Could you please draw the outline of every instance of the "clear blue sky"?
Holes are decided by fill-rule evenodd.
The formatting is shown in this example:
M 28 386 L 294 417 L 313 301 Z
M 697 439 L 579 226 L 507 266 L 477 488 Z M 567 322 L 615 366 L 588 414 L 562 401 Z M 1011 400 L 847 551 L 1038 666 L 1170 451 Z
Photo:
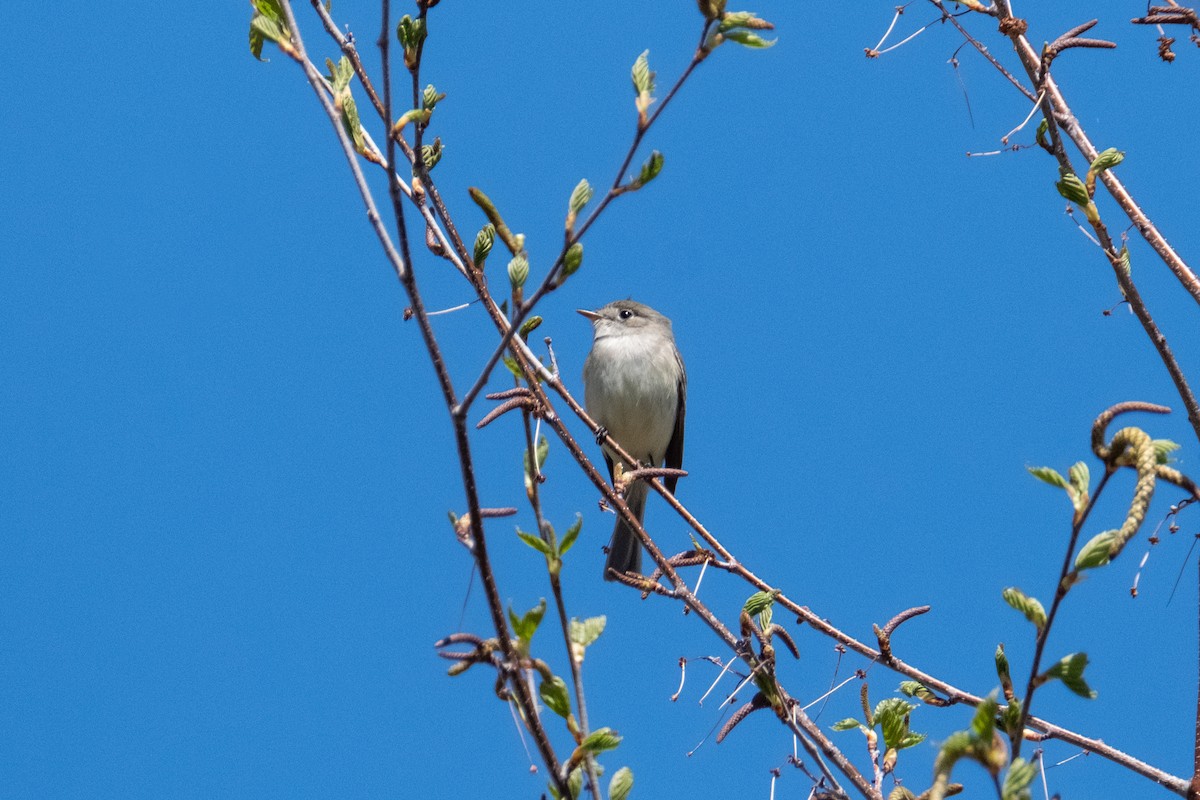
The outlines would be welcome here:
M 6 798 L 535 797 L 543 788 L 482 668 L 450 680 L 431 643 L 459 627 L 470 568 L 445 519 L 464 504 L 444 411 L 400 289 L 380 254 L 329 128 L 298 68 L 269 48 L 263 65 L 247 53 L 248 4 L 123 3 L 68 13 L 9 3 L 0 14 L 10 38 L 0 157 L 0 529 L 0 795 Z M 667 156 L 663 175 L 641 194 L 621 199 L 587 238 L 585 267 L 542 308 L 560 363 L 576 389 L 591 330 L 573 311 L 630 295 L 672 316 L 689 372 L 687 455 L 679 495 L 749 566 L 859 637 L 909 605 L 935 606 L 896 638 L 898 655 L 976 693 L 996 686 L 991 654 L 1001 641 L 1023 675 L 1033 632 L 999 597 L 1013 583 L 1049 601 L 1069 525 L 1066 499 L 1027 476 L 1025 466 L 1086 459 L 1091 418 L 1115 400 L 1179 403 L 1139 325 L 1123 308 L 1109 267 L 1063 213 L 1053 161 L 1037 150 L 977 159 L 1026 115 L 1029 105 L 972 51 L 958 53 L 974 123 L 948 60 L 961 41 L 941 25 L 877 62 L 862 57 L 891 21 L 892 6 L 760 3 L 753 9 L 778 24 L 779 45 L 762 53 L 726 46 L 702 66 L 646 142 Z M 516 10 L 448 0 L 433 10 L 425 76 L 448 95 L 435 119 L 446 153 L 435 174 L 463 230 L 483 224 L 465 189 L 482 186 L 529 241 L 535 277 L 555 255 L 568 193 L 580 178 L 609 183 L 634 129 L 629 65 L 646 48 L 664 86 L 687 64 L 700 25 L 694 3 L 537 4 Z M 725 653 L 696 619 L 598 580 L 611 520 L 557 444 L 549 454 L 548 513 L 561 530 L 581 511 L 585 527 L 565 573 L 573 615 L 608 614 L 608 629 L 585 661 L 593 723 L 619 729 L 626 742 L 604 762 L 636 771 L 635 797 L 768 797 L 769 772 L 791 752 L 790 737 L 764 714 L 686 757 L 720 720 L 716 699 L 696 705 L 716 671 L 694 660 L 679 703 L 677 658 Z M 1190 772 L 1197 647 L 1195 553 L 1172 603 L 1166 601 L 1199 523 L 1194 513 L 1151 555 L 1136 602 L 1127 595 L 1146 538 L 1075 591 L 1049 644 L 1049 656 L 1087 650 L 1095 702 L 1047 686 L 1034 711 L 1181 775 Z M 1032 40 L 1050 39 L 1095 12 L 1118 51 L 1067 53 L 1054 69 L 1093 139 L 1128 152 L 1120 174 L 1185 258 L 1200 262 L 1195 211 L 1200 168 L 1189 154 L 1200 53 L 1185 41 L 1173 66 L 1157 61 L 1153 31 L 1129 27 L 1131 5 L 1029 7 Z M 1133 273 L 1193 379 L 1200 379 L 1200 325 L 1176 281 L 1133 239 Z M 475 439 L 484 504 L 522 504 L 516 419 L 494 425 Z M 549 593 L 540 565 L 503 519 L 488 526 L 504 597 L 524 609 Z M 1151 785 L 1093 757 L 1051 770 L 1051 789 L 1072 796 L 1155 796 Z M 456 381 L 468 385 L 493 345 L 475 311 L 437 318 Z M 792 693 L 812 699 L 835 679 L 831 642 L 799 629 L 800 660 L 781 673 Z M 968 711 L 920 708 L 912 721 L 931 741 L 900 759 L 909 787 L 926 788 L 936 740 L 968 723 Z M 433 309 L 469 300 L 467 286 L 425 254 L 416 266 Z M 1179 414 L 1131 421 L 1183 444 L 1179 466 L 1200 475 L 1199 447 Z M 337 0 L 333 10 L 370 52 L 379 4 Z M 732 623 L 747 590 L 709 573 L 703 596 Z M 648 521 L 668 551 L 687 547 L 684 527 L 651 499 Z M 1122 475 L 1087 533 L 1117 525 L 1133 482 Z M 336 55 L 303 2 L 301 21 L 313 56 Z M 856 690 L 848 686 L 821 715 L 825 725 L 856 712 Z M 477 586 L 461 626 L 486 633 L 488 620 Z M 776 797 L 807 797 L 803 777 L 786 770 Z M 907 33 L 937 14 L 915 3 L 896 28 Z M 872 697 L 887 697 L 899 679 L 872 669 Z M 982 771 L 963 766 L 973 797 L 992 796 Z M 549 627 L 537 639 L 556 668 L 566 666 Z M 973 22 L 997 55 L 1009 56 L 990 21 Z M 843 733 L 847 750 L 864 763 L 862 743 Z M 1051 762 L 1078 751 L 1050 742 Z M 1164 489 L 1152 519 L 1178 494 Z

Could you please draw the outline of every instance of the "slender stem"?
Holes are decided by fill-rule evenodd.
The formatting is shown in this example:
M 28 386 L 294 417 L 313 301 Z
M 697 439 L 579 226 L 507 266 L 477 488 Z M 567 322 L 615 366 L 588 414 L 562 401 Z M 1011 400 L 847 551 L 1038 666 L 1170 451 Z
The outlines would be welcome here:
M 1099 154 L 1071 111 L 1053 78 L 1015 20 L 1008 0 L 997 0 L 996 5 L 1002 31 L 1007 25 L 1008 35 L 1030 80 L 1039 91 L 1044 91 L 1043 110 L 1055 156 L 1063 169 L 1074 171 L 1062 143 L 1059 132 L 1060 125 L 1090 163 Z M 1200 406 L 1167 341 L 1150 314 L 1103 223 L 1097 219 L 1092 225 L 1124 295 L 1162 360 L 1183 403 L 1196 438 L 1200 442 Z M 1111 169 L 1100 174 L 1104 184 L 1132 222 L 1196 301 L 1200 304 L 1200 280 L 1174 251 L 1133 200 Z M 945 11 L 941 0 L 929 0 L 936 6 Z M 973 40 L 960 26 L 963 35 Z
M 562 589 L 560 576 L 557 571 L 549 570 L 549 577 L 574 688 L 581 737 L 586 737 L 590 732 L 582 672 L 582 665 L 575 657 L 570 634 L 570 624 Z M 528 474 L 529 484 L 528 499 L 533 510 L 539 536 L 545 541 L 547 524 L 543 516 L 538 478 L 541 465 L 537 463 L 537 444 L 534 438 L 530 412 L 526 409 L 522 415 L 527 457 L 530 469 Z M 595 760 L 590 755 L 584 760 L 591 790 L 594 798 L 601 798 Z
M 482 519 L 468 433 L 463 420 L 450 414 L 460 465 L 461 478 L 466 496 L 473 540 L 472 552 L 478 569 L 500 648 L 506 663 L 514 670 L 508 677 L 508 682 L 537 748 L 559 791 L 569 793 L 565 778 L 561 773 L 557 756 L 542 724 L 528 683 L 516 668 L 519 658 L 513 645 L 500 594 L 491 565 Z M 457 405 L 453 385 L 420 295 L 412 268 L 401 274 L 401 281 L 408 296 L 439 383 L 448 412 Z M 384 81 L 384 110 L 386 120 L 392 116 L 390 74 L 390 0 L 382 0 L 382 32 L 379 43 Z M 407 253 L 408 243 L 402 198 L 394 171 L 395 141 L 389 136 L 387 143 L 389 170 L 389 190 L 402 246 Z
M 1012 760 L 1019 756 L 1023 739 L 1022 733 L 1030 713 L 1033 695 L 1037 687 L 1037 681 L 1045 645 L 1059 609 L 1072 585 L 1073 560 L 1080 533 L 1109 480 L 1116 470 L 1108 466 L 1084 509 L 1075 516 L 1055 592 L 1045 623 L 1039 630 L 1036 639 L 1035 649 L 1022 702 L 1022 711 L 1016 734 L 1012 741 Z

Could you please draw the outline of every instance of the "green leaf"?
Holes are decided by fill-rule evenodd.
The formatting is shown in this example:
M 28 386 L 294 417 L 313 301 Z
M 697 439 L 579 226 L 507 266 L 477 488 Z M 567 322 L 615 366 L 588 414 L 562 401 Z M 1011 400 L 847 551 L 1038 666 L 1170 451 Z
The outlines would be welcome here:
M 972 740 L 988 744 L 993 740 L 995 718 L 998 709 L 998 705 L 994 697 L 987 697 L 980 703 L 972 720 L 970 733 Z
M 583 246 L 581 242 L 576 242 L 568 248 L 563 257 L 563 264 L 561 272 L 564 278 L 573 274 L 578 270 L 582 263 L 583 257 Z
M 265 16 L 256 16 L 251 19 L 250 32 L 251 50 L 255 57 L 261 59 L 261 52 L 263 39 L 278 43 L 288 39 L 281 24 Z
M 519 288 L 524 285 L 529 273 L 529 265 L 527 256 L 523 253 L 520 253 L 509 262 L 507 269 L 507 273 L 511 284 L 514 289 Z
M 1074 565 L 1076 570 L 1090 569 L 1108 564 L 1111 559 L 1112 548 L 1118 541 L 1118 530 L 1109 530 L 1096 535 L 1085 544 L 1077 556 Z
M 1030 796 L 1029 787 L 1036 775 L 1036 766 L 1022 758 L 1017 758 L 1010 766 L 1005 778 L 1001 795 L 1002 800 L 1029 800 Z
M 1083 677 L 1084 671 L 1088 663 L 1087 654 L 1082 652 L 1068 655 L 1042 674 L 1045 679 L 1060 679 L 1066 687 L 1078 695 L 1088 699 L 1094 699 L 1098 694 L 1089 687 Z
M 615 772 L 608 787 L 609 800 L 627 800 L 634 782 L 634 776 L 632 771 L 627 767 L 622 767 Z
M 546 609 L 546 602 L 543 597 L 538 605 L 528 611 L 519 619 L 510 606 L 508 610 L 510 621 L 519 640 L 527 643 L 531 640 L 542 620 Z
M 285 15 L 281 3 L 277 0 L 251 0 L 251 4 L 258 13 L 282 25 L 285 24 Z
M 257 60 L 264 61 L 261 55 L 265 38 L 263 34 L 253 23 L 253 18 L 249 30 L 249 47 L 252 54 Z
M 440 101 L 447 96 L 443 93 L 438 93 L 435 87 L 431 83 L 424 88 L 422 95 L 422 107 L 427 110 L 432 111 Z
M 344 125 L 353 142 L 356 151 L 362 154 L 365 150 L 365 141 L 362 127 L 354 100 L 347 92 L 342 98 L 342 113 Z
M 753 12 L 742 11 L 740 12 L 729 12 L 725 13 L 718 26 L 718 30 L 723 33 L 732 29 L 740 27 L 762 28 L 764 21 L 756 17 Z
M 580 621 L 574 617 L 569 624 L 569 632 L 570 640 L 575 644 L 585 647 L 589 646 L 597 640 L 606 627 L 606 617 L 602 615 Z
M 1065 478 L 1053 468 L 1047 467 L 1026 467 L 1030 474 L 1048 484 L 1060 488 L 1066 489 L 1069 485 Z
M 916 681 L 902 681 L 898 688 L 900 692 L 906 696 L 914 697 L 926 703 L 937 702 L 939 698 L 931 689 Z
M 571 771 L 568 777 L 568 788 L 571 793 L 572 800 L 577 800 L 580 796 L 582 792 L 583 778 L 583 772 L 581 767 L 577 767 Z
M 1166 464 L 1173 460 L 1169 455 L 1173 452 L 1180 449 L 1181 445 L 1173 441 L 1164 439 L 1155 439 L 1151 443 L 1155 451 L 1156 461 L 1159 464 Z
M 766 40 L 750 31 L 741 29 L 735 29 L 724 32 L 724 37 L 729 40 L 733 41 L 753 49 L 764 49 L 776 45 L 777 39 L 770 40 Z
M 899 750 L 912 747 L 925 741 L 927 737 L 927 734 L 908 732 L 897 745 L 895 749 Z
M 1086 463 L 1078 460 L 1069 470 L 1069 477 L 1072 499 L 1076 511 L 1081 511 L 1087 506 L 1090 496 L 1090 471 Z
M 877 724 L 881 726 L 885 747 L 889 749 L 902 749 L 903 743 L 909 735 L 909 714 L 917 706 L 899 698 L 887 698 L 877 704 L 873 715 Z
M 577 214 L 584 208 L 594 195 L 594 191 L 587 180 L 583 178 L 576 186 L 571 193 L 569 201 L 569 209 L 572 213 Z
M 353 68 L 351 62 L 347 57 L 343 56 L 336 65 L 330 59 L 326 59 L 325 63 L 329 72 L 329 79 L 334 96 L 339 95 L 347 89 L 353 77 Z
M 1121 262 L 1122 260 L 1122 266 L 1127 276 L 1131 276 L 1131 257 L 1127 246 L 1123 246 L 1120 252 Z
M 645 185 L 654 179 L 661 171 L 664 161 L 663 154 L 656 150 L 651 153 L 648 159 L 641 168 L 636 184 L 639 188 Z
M 772 608 L 769 604 L 758 615 L 758 625 L 760 630 L 765 631 L 770 627 L 773 615 Z
M 636 59 L 631 71 L 631 75 L 635 93 L 640 96 L 652 94 L 655 89 L 655 73 L 650 70 L 648 62 L 648 49 Z
M 1050 149 L 1051 146 L 1046 137 L 1049 127 L 1048 119 L 1047 121 L 1044 117 L 1040 122 L 1037 128 L 1035 137 L 1036 143 L 1046 149 Z
M 1010 700 L 1001 714 L 1003 725 L 1007 734 L 1011 737 L 1016 736 L 1018 733 L 1022 711 L 1021 703 L 1015 699 Z
M 602 727 L 592 732 L 578 746 L 586 752 L 594 755 L 603 752 L 614 749 L 621 743 L 622 737 L 614 731 L 607 727 Z
M 558 554 L 561 558 L 573 546 L 581 530 L 583 522 L 581 514 L 577 514 L 576 519 L 566 531 L 559 546 Z
M 474 245 L 474 261 L 477 268 L 482 269 L 486 260 L 493 246 L 496 232 L 494 226 L 490 223 L 484 225 L 477 235 Z
M 402 17 L 397 26 L 397 38 L 405 50 L 407 56 L 410 51 L 414 51 L 424 40 L 427 34 L 425 20 L 421 18 L 413 18 L 407 14 Z
M 1044 607 L 1037 599 L 1027 595 L 1018 588 L 1014 587 L 1008 587 L 1002 590 L 1002 597 L 1010 606 L 1023 614 L 1039 631 L 1045 626 L 1047 618 Z
M 1061 195 L 1066 199 L 1082 207 L 1087 206 L 1091 201 L 1084 183 L 1076 174 L 1067 171 L 1055 185 Z
M 1010 677 L 1010 671 L 1008 659 L 1005 653 L 1003 644 L 998 645 L 994 655 L 998 677 L 1001 679 L 1002 683 Z
M 441 160 L 443 153 L 443 146 L 440 138 L 436 138 L 432 144 L 422 145 L 421 150 L 421 159 L 426 171 L 432 170 Z
M 535 315 L 528 318 L 522 325 L 519 334 L 523 340 L 527 340 L 530 333 L 542 324 L 543 318 L 540 316 Z
M 542 700 L 549 709 L 566 720 L 571 712 L 570 698 L 566 685 L 562 678 L 556 675 L 550 679 L 542 681 L 539 688 L 539 694 Z
M 773 590 L 768 592 L 764 591 L 757 592 L 750 596 L 744 605 L 743 611 L 752 617 L 760 613 L 766 608 L 772 605 L 779 590 Z
M 550 549 L 548 544 L 544 540 L 539 537 L 524 531 L 517 529 L 517 535 L 521 540 L 533 549 L 541 553 L 548 555 L 550 554 Z
M 549 442 L 544 435 L 539 438 L 535 448 L 535 454 L 539 468 L 545 465 L 548 456 L 549 448 Z M 528 479 L 533 473 L 529 459 L 529 453 L 527 449 L 523 451 L 523 463 L 525 475 Z
M 844 731 L 859 728 L 865 728 L 865 726 L 857 720 L 853 718 L 846 718 L 830 726 L 835 731 Z
M 1090 164 L 1089 172 L 1098 174 L 1114 167 L 1122 162 L 1125 156 L 1124 152 L 1120 151 L 1115 148 L 1109 148 L 1099 153 L 1094 161 Z
M 515 377 L 519 379 L 523 377 L 522 371 L 519 365 L 515 359 L 508 355 L 502 356 L 502 361 L 506 367 L 513 375 Z

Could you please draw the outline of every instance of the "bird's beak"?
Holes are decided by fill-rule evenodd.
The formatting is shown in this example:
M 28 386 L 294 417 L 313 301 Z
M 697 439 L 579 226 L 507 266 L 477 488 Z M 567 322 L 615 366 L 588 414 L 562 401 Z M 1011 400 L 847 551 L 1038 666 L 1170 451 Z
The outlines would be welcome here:
M 602 317 L 597 312 L 583 309 L 577 309 L 577 313 L 583 316 L 593 322 L 600 320 Z

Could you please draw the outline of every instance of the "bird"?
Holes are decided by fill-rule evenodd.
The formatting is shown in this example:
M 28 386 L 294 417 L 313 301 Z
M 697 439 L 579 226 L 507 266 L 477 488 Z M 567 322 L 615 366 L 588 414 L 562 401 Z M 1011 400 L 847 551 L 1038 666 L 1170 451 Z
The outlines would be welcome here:
M 618 300 L 595 310 L 576 310 L 593 324 L 594 340 L 584 364 L 585 407 L 599 427 L 598 442 L 606 433 L 643 466 L 681 468 L 683 456 L 687 381 L 684 363 L 676 345 L 670 319 L 648 306 L 628 299 Z M 614 581 L 613 573 L 640 573 L 643 550 L 633 529 L 619 516 L 610 541 L 603 577 Z M 643 519 L 648 485 L 639 479 L 628 486 L 624 500 L 640 523 Z M 625 472 L 639 465 L 625 463 L 607 446 L 602 446 L 611 481 L 615 479 L 617 462 Z M 674 494 L 678 478 L 670 475 L 663 483 Z

